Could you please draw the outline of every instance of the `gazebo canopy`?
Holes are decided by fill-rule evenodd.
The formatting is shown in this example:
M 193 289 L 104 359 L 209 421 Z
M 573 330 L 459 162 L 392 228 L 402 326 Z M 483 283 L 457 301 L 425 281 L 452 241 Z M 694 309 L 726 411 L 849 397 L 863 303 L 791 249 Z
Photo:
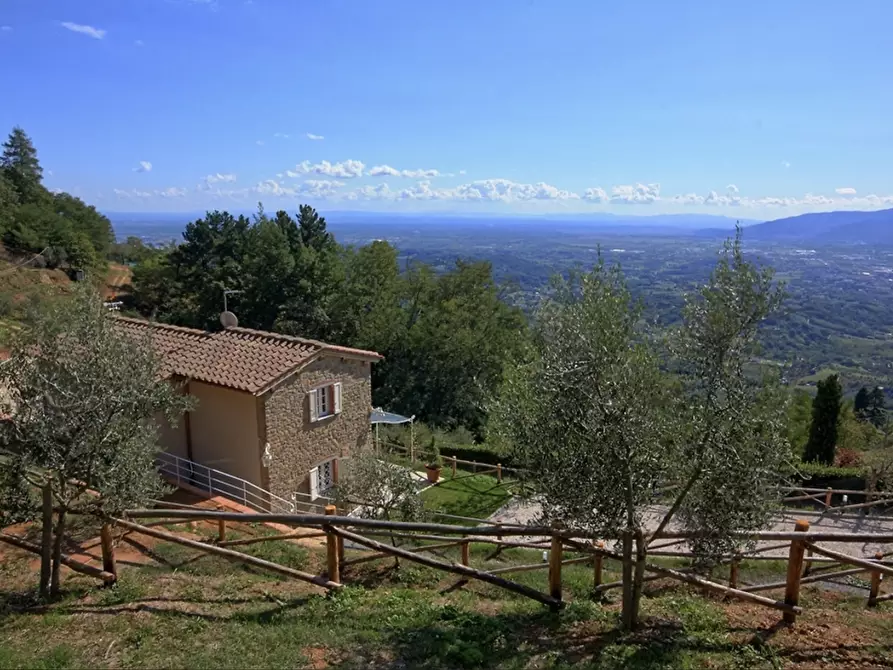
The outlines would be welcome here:
M 398 424 L 411 423 L 414 421 L 414 417 L 406 417 L 398 414 L 385 411 L 380 408 L 374 408 L 371 413 L 370 418 L 370 424 Z

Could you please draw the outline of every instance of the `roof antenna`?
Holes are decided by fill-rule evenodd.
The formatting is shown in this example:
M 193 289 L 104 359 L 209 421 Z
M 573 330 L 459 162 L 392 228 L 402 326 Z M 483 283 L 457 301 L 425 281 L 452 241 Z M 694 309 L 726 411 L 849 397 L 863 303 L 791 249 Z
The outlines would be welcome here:
M 238 326 L 238 320 L 235 314 L 228 310 L 227 297 L 229 295 L 242 293 L 243 291 L 223 288 L 224 311 L 220 315 L 220 321 L 224 328 L 229 328 Z

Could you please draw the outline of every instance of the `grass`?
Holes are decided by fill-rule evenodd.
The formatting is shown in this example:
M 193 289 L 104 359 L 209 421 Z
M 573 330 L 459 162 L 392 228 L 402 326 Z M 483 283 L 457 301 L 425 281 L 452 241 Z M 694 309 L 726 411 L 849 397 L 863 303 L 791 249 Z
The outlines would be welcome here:
M 150 668 L 332 667 L 485 668 L 776 668 L 792 662 L 809 662 L 824 667 L 893 664 L 893 653 L 888 643 L 893 621 L 882 607 L 866 614 L 863 601 L 838 597 L 829 606 L 821 592 L 804 590 L 807 613 L 796 631 L 773 633 L 778 613 L 740 604 L 730 605 L 666 583 L 649 583 L 640 632 L 628 634 L 618 631 L 618 591 L 610 592 L 604 601 L 591 600 L 592 572 L 588 563 L 563 567 L 563 586 L 567 607 L 557 614 L 526 598 L 474 580 L 457 589 L 454 576 L 405 562 L 398 571 L 389 560 L 346 568 L 344 590 L 328 596 L 301 582 L 284 580 L 177 545 L 158 543 L 153 549 L 162 561 L 154 567 L 122 566 L 119 585 L 105 590 L 81 575 L 66 575 L 66 595 L 48 607 L 38 603 L 30 590 L 34 577 L 25 561 L 4 560 L 0 565 L 0 668 L 60 668 L 105 667 Z M 472 546 L 472 565 L 487 567 L 535 563 L 542 559 L 538 550 L 508 549 L 492 557 L 492 547 Z M 326 560 L 321 550 L 279 542 L 254 546 L 260 552 L 279 551 L 278 558 L 318 572 Z M 516 580 L 542 590 L 547 589 L 547 570 L 516 574 Z M 606 560 L 606 582 L 619 578 L 618 564 Z M 444 559 L 457 560 L 457 549 L 439 552 Z
M 423 491 L 421 495 L 428 510 L 473 518 L 487 518 L 512 498 L 506 482 L 499 483 L 495 477 L 483 474 L 475 474 L 458 470 L 454 478 L 450 469 L 444 467 L 441 480 L 438 484 Z

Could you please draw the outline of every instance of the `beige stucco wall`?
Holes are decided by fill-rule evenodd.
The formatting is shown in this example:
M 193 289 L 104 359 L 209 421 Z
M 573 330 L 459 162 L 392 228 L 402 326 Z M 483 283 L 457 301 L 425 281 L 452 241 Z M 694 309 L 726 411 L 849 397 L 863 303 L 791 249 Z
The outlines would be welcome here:
M 167 452 L 181 458 L 188 458 L 185 422 L 185 417 L 181 416 L 176 424 L 172 426 L 162 414 L 158 413 L 155 418 L 158 428 L 159 442 L 161 447 Z
M 197 399 L 198 405 L 190 416 L 190 426 L 193 460 L 197 462 L 231 474 L 261 486 L 260 446 L 258 434 L 257 399 L 254 395 L 216 386 L 190 381 L 189 392 Z
M 319 463 L 332 458 L 345 458 L 358 451 L 372 446 L 369 416 L 371 409 L 371 362 L 324 356 L 266 396 L 265 404 L 266 438 L 270 445 L 272 460 L 268 473 L 267 486 L 272 493 L 288 500 L 294 492 L 309 493 L 309 471 Z M 328 382 L 342 382 L 342 409 L 341 414 L 310 423 L 308 391 Z

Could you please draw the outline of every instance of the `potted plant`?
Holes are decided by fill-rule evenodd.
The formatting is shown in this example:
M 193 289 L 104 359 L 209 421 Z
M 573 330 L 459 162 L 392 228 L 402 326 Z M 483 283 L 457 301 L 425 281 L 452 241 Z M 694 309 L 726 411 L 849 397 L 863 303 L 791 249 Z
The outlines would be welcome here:
M 433 484 L 438 482 L 443 464 L 443 462 L 439 447 L 437 445 L 434 436 L 432 436 L 430 446 L 430 458 L 425 466 L 426 473 L 428 481 Z

